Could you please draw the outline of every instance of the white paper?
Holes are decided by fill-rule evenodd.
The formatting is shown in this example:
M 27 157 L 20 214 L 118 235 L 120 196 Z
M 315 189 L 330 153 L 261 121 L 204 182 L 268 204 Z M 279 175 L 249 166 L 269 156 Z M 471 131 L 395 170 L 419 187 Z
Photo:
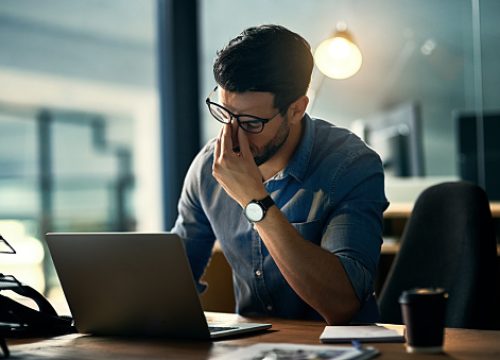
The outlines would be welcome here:
M 404 340 L 404 328 L 392 329 L 379 325 L 374 325 L 360 326 L 356 325 L 354 326 L 326 326 L 323 332 L 320 336 L 320 340 L 327 342 L 348 342 L 354 340 L 358 340 L 362 342 L 371 341 L 378 341 L 382 342 L 393 341 L 400 341 Z
M 350 346 L 337 346 L 315 345 L 298 344 L 276 343 L 259 343 L 253 345 L 241 348 L 220 356 L 215 360 L 265 360 L 269 359 L 278 360 L 284 359 L 288 360 L 319 359 L 324 359 L 345 360 L 358 358 L 362 354 L 372 353 L 374 357 L 379 352 L 371 347 L 364 350 L 359 350 Z

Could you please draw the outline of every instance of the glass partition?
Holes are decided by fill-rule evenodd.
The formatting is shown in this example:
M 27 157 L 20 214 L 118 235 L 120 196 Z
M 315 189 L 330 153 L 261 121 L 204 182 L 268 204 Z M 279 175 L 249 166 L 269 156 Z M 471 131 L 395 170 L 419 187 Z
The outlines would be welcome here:
M 160 142 L 156 74 L 156 1 L 100 0 L 70 2 L 63 0 L 40 1 L 34 0 L 0 0 L 0 162 L 0 234 L 6 237 L 18 253 L 14 255 L 0 254 L 1 273 L 13 275 L 39 290 L 49 290 L 57 285 L 50 258 L 44 249 L 44 234 L 49 231 L 156 231 L 162 230 Z

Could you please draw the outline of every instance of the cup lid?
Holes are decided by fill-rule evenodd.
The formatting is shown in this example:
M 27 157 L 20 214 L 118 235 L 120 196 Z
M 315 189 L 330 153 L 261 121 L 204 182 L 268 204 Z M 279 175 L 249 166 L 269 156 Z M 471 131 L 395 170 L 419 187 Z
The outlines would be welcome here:
M 422 296 L 427 297 L 432 297 L 436 296 L 446 298 L 448 298 L 448 294 L 445 289 L 441 288 L 417 288 L 409 290 L 404 291 L 399 298 L 399 303 L 402 304 L 410 303 L 417 298 L 422 298 Z

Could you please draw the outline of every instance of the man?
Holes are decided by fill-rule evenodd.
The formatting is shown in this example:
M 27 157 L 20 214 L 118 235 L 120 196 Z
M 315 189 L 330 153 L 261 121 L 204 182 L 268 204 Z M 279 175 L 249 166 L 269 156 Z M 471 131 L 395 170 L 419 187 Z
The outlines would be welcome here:
M 223 123 L 219 136 L 208 143 L 195 158 L 187 174 L 178 207 L 179 215 L 173 230 L 183 238 L 195 278 L 201 292 L 205 286 L 199 282 L 217 238 L 232 269 L 238 313 L 248 316 L 272 316 L 307 319 L 323 319 L 329 324 L 343 324 L 353 321 L 376 321 L 378 313 L 373 293 L 373 280 L 380 252 L 383 212 L 387 206 L 384 191 L 384 175 L 379 157 L 352 133 L 321 120 L 313 120 L 305 112 L 308 102 L 306 95 L 312 73 L 313 61 L 309 44 L 300 36 L 280 26 L 266 25 L 247 29 L 219 52 L 213 67 L 217 87 L 206 100 L 209 110 L 215 119 Z

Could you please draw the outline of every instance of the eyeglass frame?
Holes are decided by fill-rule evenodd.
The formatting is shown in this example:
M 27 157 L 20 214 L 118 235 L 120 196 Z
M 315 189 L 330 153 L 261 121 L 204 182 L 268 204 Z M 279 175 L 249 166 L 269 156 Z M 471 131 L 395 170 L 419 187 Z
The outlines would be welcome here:
M 5 244 L 11 251 L 4 251 L 0 250 L 0 254 L 14 254 L 18 253 L 16 251 L 2 235 L 0 235 L 0 242 L 4 242 Z
M 210 100 L 210 96 L 217 90 L 218 86 L 217 84 L 207 97 L 205 102 L 211 115 L 218 121 L 224 124 L 230 124 L 231 119 L 235 119 L 238 123 L 238 126 L 248 133 L 257 134 L 261 133 L 264 129 L 265 124 L 266 124 L 278 116 L 282 112 L 280 111 L 270 118 L 263 118 L 248 114 L 235 114 L 223 106 L 217 103 Z M 213 113 L 211 109 L 211 105 L 215 106 L 227 112 L 231 116 L 228 122 L 226 122 L 219 118 Z M 259 131 L 253 131 L 246 129 L 243 127 L 245 123 L 258 123 L 262 124 Z M 254 119 L 247 121 L 240 121 L 240 117 L 248 117 Z

